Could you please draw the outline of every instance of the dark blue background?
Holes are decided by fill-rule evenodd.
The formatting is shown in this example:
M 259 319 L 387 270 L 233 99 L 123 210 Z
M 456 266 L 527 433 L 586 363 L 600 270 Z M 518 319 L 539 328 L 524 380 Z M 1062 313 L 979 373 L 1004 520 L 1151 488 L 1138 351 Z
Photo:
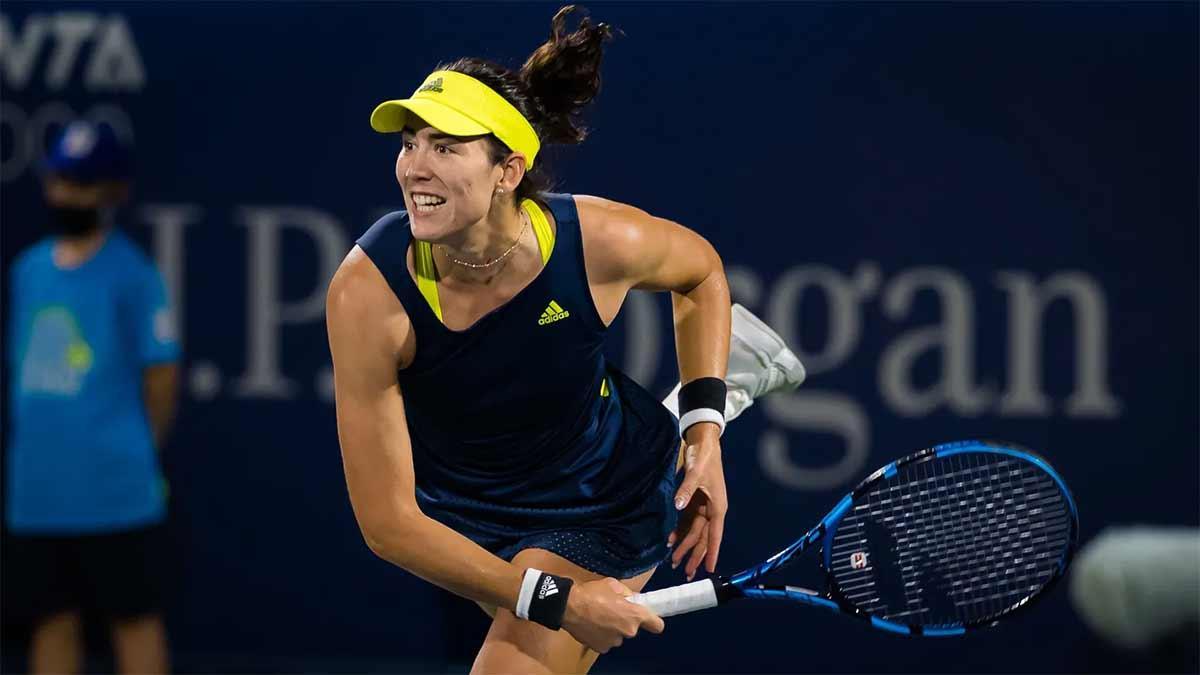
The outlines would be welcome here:
M 624 30 L 606 53 L 603 92 L 586 116 L 593 132 L 586 144 L 551 154 L 563 190 L 615 198 L 694 228 L 714 243 L 729 267 L 751 273 L 765 288 L 740 300 L 766 318 L 770 286 L 797 266 L 824 265 L 847 275 L 869 260 L 888 282 L 906 271 L 930 266 L 960 274 L 974 298 L 976 380 L 1001 389 L 1006 381 L 1007 307 L 996 273 L 1020 269 L 1043 281 L 1069 269 L 1096 280 L 1107 303 L 1107 382 L 1121 413 L 1102 419 L 1072 417 L 1062 410 L 1074 383 L 1074 317 L 1063 302 L 1047 311 L 1041 371 L 1055 410 L 1046 416 L 962 415 L 944 406 L 910 418 L 886 404 L 877 381 L 880 356 L 904 333 L 940 321 L 936 296 L 921 293 L 903 320 L 887 319 L 878 296 L 861 304 L 862 336 L 848 359 L 804 386 L 856 399 L 870 420 L 870 455 L 856 477 L 897 456 L 943 440 L 975 436 L 1000 437 L 1041 449 L 1064 474 L 1080 503 L 1085 541 L 1111 523 L 1197 524 L 1197 7 L 1196 3 L 892 4 L 612 4 L 594 5 L 593 15 Z M 78 71 L 61 91 L 46 86 L 47 46 L 25 87 L 4 81 L 3 100 L 29 113 L 52 100 L 80 109 L 111 102 L 126 110 L 136 129 L 139 157 L 136 204 L 196 204 L 204 214 L 186 233 L 185 365 L 214 364 L 226 379 L 214 398 L 184 395 L 179 422 L 164 457 L 171 482 L 176 569 L 169 618 L 177 664 L 189 670 L 442 670 L 467 667 L 487 625 L 478 609 L 372 557 L 360 539 L 346 497 L 331 406 L 311 383 L 329 361 L 322 320 L 286 327 L 280 343 L 282 371 L 300 386 L 289 400 L 239 397 L 228 384 L 247 367 L 247 231 L 236 215 L 245 206 L 298 205 L 332 214 L 352 241 L 381 210 L 402 201 L 392 173 L 396 140 L 372 133 L 366 119 L 376 102 L 406 96 L 438 62 L 473 54 L 515 66 L 546 37 L 556 4 L 107 4 L 67 8 L 126 19 L 147 73 L 142 90 L 117 94 L 88 91 Z M 1078 672 L 1132 667 L 1090 636 L 1060 590 L 1023 620 L 961 641 L 904 641 L 822 614 L 754 603 L 670 620 L 664 636 L 638 638 L 600 661 L 600 671 L 799 671 Z M 796 464 L 828 465 L 840 455 L 838 438 L 782 426 L 760 403 L 731 427 L 724 441 L 731 507 L 721 567 L 726 573 L 762 559 L 820 517 L 853 480 L 818 491 L 797 491 L 769 479 L 756 457 L 763 433 L 783 434 Z M 3 266 L 44 232 L 36 174 L 31 169 L 2 184 Z M 282 294 L 294 301 L 322 284 L 312 243 L 293 233 L 282 239 Z M 819 353 L 829 334 L 828 306 L 817 293 L 786 315 L 801 349 Z M 661 395 L 676 381 L 667 300 L 655 300 L 663 356 L 643 383 Z M 2 12 L 17 35 L 30 15 L 52 16 L 62 5 L 6 2 Z M 122 222 L 149 247 L 153 234 L 135 207 Z M 614 359 L 625 360 L 627 319 L 619 319 L 612 343 Z M 937 358 L 928 357 L 914 371 L 918 385 L 938 378 Z M 675 584 L 681 576 L 665 569 L 651 585 Z M 5 158 L 10 156 L 13 130 L 4 127 Z

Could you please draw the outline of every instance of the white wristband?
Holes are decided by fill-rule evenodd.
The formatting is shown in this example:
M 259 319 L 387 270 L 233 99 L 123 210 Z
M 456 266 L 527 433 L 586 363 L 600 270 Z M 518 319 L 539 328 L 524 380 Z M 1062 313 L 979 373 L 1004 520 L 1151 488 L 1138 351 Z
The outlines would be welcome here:
M 682 415 L 679 420 L 680 438 L 684 438 L 687 429 L 694 424 L 702 422 L 712 422 L 718 425 L 720 430 L 718 435 L 722 435 L 726 425 L 723 413 L 714 409 L 708 408 L 697 408 Z
M 542 571 L 532 568 L 528 568 L 525 573 L 522 582 L 515 610 L 515 613 L 518 618 L 529 620 L 529 610 L 534 594 L 537 582 L 542 574 Z

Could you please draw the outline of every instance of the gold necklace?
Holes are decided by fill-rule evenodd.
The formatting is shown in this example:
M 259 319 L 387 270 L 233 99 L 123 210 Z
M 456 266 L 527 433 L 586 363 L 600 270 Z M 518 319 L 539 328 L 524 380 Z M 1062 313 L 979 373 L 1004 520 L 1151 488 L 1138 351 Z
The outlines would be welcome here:
M 498 257 L 486 263 L 473 263 L 466 261 L 459 260 L 450 255 L 449 250 L 443 245 L 439 245 L 442 249 L 445 256 L 454 263 L 475 269 L 479 269 L 492 266 L 500 262 L 513 252 L 522 239 L 524 233 L 529 225 L 529 219 L 527 214 L 522 210 L 524 223 L 522 229 L 514 243 L 502 254 Z

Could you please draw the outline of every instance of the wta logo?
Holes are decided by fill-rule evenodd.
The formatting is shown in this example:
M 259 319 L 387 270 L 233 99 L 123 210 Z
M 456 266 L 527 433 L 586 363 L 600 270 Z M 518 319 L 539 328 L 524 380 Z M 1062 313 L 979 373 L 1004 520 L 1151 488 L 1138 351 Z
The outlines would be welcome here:
M 539 600 L 544 599 L 550 596 L 557 594 L 559 591 L 553 578 L 546 576 L 543 580 L 538 593 Z

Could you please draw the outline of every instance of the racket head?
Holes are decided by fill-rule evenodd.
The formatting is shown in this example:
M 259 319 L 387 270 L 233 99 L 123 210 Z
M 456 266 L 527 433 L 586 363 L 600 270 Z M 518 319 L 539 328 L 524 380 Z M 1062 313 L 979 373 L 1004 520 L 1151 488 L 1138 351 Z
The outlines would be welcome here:
M 886 465 L 867 478 L 823 522 L 821 562 L 826 571 L 828 595 L 843 611 L 870 621 L 876 628 L 907 635 L 952 636 L 992 624 L 1032 605 L 1063 577 L 1076 548 L 1079 528 L 1075 503 L 1064 481 L 1045 459 L 1026 449 L 1000 442 L 971 440 L 936 445 Z

